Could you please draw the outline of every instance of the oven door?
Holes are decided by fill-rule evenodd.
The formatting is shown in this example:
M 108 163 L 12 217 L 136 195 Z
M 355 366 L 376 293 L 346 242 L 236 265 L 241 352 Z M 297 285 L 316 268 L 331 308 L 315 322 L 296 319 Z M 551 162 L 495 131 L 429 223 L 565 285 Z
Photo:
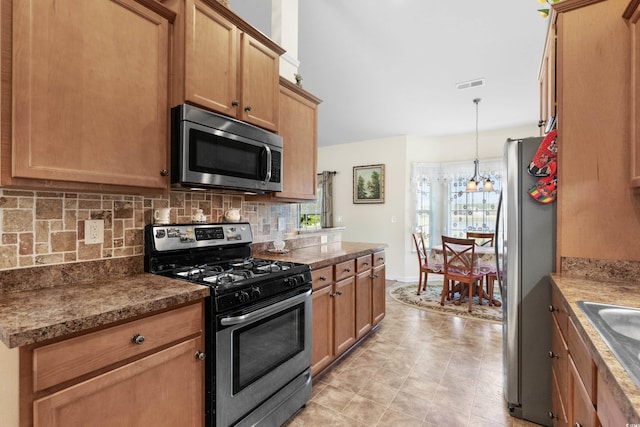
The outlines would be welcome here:
M 216 320 L 216 349 L 215 390 L 216 426 L 226 426 L 235 422 L 256 408 L 310 367 L 311 357 L 311 292 L 310 288 L 298 294 L 262 307 L 254 311 L 218 316 Z

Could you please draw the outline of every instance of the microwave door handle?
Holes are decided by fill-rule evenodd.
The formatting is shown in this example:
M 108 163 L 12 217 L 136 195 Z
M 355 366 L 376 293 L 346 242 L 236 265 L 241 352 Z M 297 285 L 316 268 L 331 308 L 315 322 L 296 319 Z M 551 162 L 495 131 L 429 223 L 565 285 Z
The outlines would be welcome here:
M 270 181 L 272 173 L 271 162 L 272 158 L 272 154 L 270 149 L 269 146 L 265 145 L 264 146 L 267 155 L 266 156 L 266 175 L 264 181 L 266 183 Z

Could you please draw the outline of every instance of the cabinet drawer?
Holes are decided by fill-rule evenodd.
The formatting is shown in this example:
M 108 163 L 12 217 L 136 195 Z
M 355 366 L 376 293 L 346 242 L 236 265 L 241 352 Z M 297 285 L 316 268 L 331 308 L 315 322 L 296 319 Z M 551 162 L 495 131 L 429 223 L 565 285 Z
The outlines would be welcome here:
M 567 342 L 569 353 L 572 358 L 580 378 L 583 383 L 585 388 L 592 403 L 596 405 L 596 373 L 597 369 L 589 353 L 585 343 L 579 335 L 572 319 L 570 317 L 567 338 Z
M 343 262 L 335 265 L 335 280 L 338 281 L 348 277 L 354 276 L 355 272 L 355 260 L 351 260 L 349 261 Z
M 550 416 L 553 420 L 553 426 L 558 427 L 562 426 L 563 427 L 568 426 L 568 421 L 566 413 L 566 403 L 563 399 L 564 396 L 561 394 L 560 389 L 558 383 L 557 377 L 554 370 L 552 368 L 552 384 L 551 407 L 551 411 Z
M 558 291 L 553 285 L 552 289 L 551 302 L 551 307 L 553 315 L 554 316 L 563 335 L 566 336 L 567 334 L 568 312 Z
M 552 321 L 551 350 L 553 354 L 552 361 L 552 369 L 557 382 L 557 386 L 560 391 L 560 396 L 568 396 L 568 377 L 567 372 L 568 368 L 567 364 L 568 360 L 568 349 L 564 339 L 560 331 L 557 321 L 556 321 L 555 316 Z
M 382 265 L 385 263 L 385 251 L 380 251 L 378 252 L 377 252 L 372 255 L 373 259 L 373 267 L 377 266 Z
M 319 289 L 326 286 L 331 284 L 333 281 L 333 266 L 328 266 L 311 272 L 312 276 L 312 289 L 314 290 Z
M 367 270 L 371 269 L 372 265 L 372 256 L 370 255 L 365 255 L 367 256 L 362 256 L 357 258 L 356 261 L 356 269 L 357 273 L 360 273 Z
M 33 354 L 33 365 L 34 391 L 38 391 L 108 366 L 190 336 L 201 333 L 203 328 L 203 316 L 202 303 L 187 306 L 81 336 L 34 349 Z M 137 335 L 143 336 L 145 341 L 140 344 L 133 343 L 133 337 Z

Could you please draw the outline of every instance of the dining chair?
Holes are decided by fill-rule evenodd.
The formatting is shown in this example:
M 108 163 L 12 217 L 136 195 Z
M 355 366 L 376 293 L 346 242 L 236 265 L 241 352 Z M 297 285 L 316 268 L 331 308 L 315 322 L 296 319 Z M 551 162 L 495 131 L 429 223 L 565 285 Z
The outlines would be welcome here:
M 494 233 L 484 232 L 474 232 L 468 231 L 466 234 L 467 239 L 473 239 L 477 245 L 481 246 L 494 247 Z
M 434 273 L 434 271 L 429 267 L 428 262 L 428 258 L 425 244 L 423 234 L 420 232 L 416 233 L 412 233 L 412 235 L 417 254 L 419 265 L 419 271 L 420 273 L 418 287 L 417 291 L 417 295 L 420 295 L 421 289 L 426 290 L 427 279 L 429 273 Z
M 474 239 L 477 245 L 481 246 L 494 247 L 494 240 L 495 236 L 494 233 L 484 232 L 474 232 L 468 231 L 466 235 L 468 239 Z M 486 292 L 489 296 L 489 305 L 492 306 L 493 304 L 493 299 L 495 282 L 497 279 L 497 272 L 491 272 L 486 274 L 485 279 Z
M 444 279 L 440 305 L 443 306 L 445 297 L 448 292 L 450 282 L 458 282 L 464 285 L 460 290 L 460 296 L 457 304 L 461 303 L 467 289 L 468 291 L 468 311 L 472 312 L 472 302 L 474 293 L 478 294 L 479 305 L 482 305 L 482 291 L 481 284 L 485 275 L 478 272 L 474 272 L 475 256 L 475 241 L 472 239 L 465 239 L 442 236 L 443 255 L 444 267 Z

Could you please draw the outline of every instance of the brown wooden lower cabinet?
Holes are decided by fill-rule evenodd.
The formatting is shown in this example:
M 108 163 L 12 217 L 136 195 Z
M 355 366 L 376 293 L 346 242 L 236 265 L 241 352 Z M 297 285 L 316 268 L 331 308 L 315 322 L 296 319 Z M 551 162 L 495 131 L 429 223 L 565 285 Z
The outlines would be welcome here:
M 353 346 L 371 330 L 373 326 L 381 321 L 385 314 L 385 282 L 384 251 L 368 255 L 312 271 L 313 289 L 312 362 L 311 367 L 313 376 L 323 371 L 338 357 Z M 375 258 L 378 254 L 377 265 Z
M 553 420 L 553 426 L 607 427 L 624 426 L 629 422 L 623 415 L 620 407 L 598 369 L 588 348 L 579 331 L 581 327 L 577 321 L 569 314 L 559 290 L 554 286 L 552 290 L 552 304 L 551 309 L 553 318 L 552 327 L 552 347 L 549 354 L 552 359 L 552 401 L 549 415 Z
M 50 344 L 21 348 L 20 353 L 21 382 L 20 387 L 20 426 L 113 426 L 117 425 L 146 426 L 202 426 L 204 422 L 204 373 L 203 304 L 200 302 Z

